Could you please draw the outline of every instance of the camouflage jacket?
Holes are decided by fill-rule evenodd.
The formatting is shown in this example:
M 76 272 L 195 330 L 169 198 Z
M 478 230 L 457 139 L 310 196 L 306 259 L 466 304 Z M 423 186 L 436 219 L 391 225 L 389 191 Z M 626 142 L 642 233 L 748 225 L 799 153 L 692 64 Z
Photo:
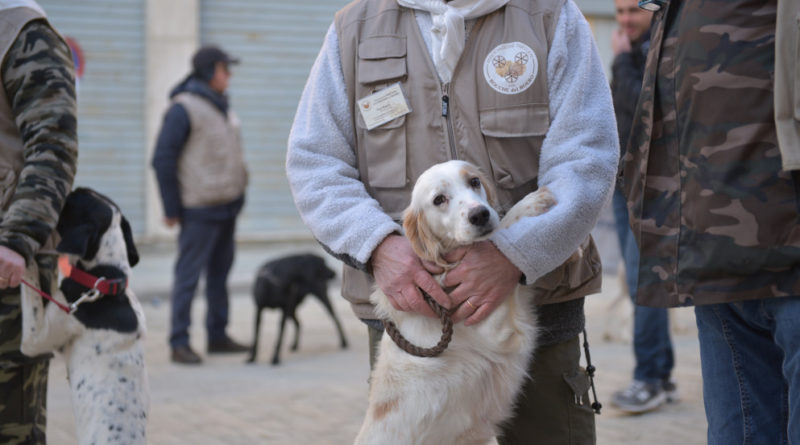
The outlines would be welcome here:
M 43 20 L 34 20 L 25 25 L 8 51 L 0 67 L 3 87 L 23 143 L 23 165 L 17 176 L 16 184 L 2 184 L 10 190 L 0 189 L 0 196 L 9 197 L 0 211 L 0 244 L 16 251 L 30 262 L 49 238 L 55 227 L 66 197 L 71 189 L 76 169 L 77 155 L 77 112 L 73 63 L 70 49 L 61 37 Z
M 638 303 L 653 306 L 697 305 L 800 294 L 800 200 L 792 175 L 782 171 L 773 116 L 773 90 L 776 0 L 761 2 L 672 0 L 655 16 L 642 93 L 637 108 L 630 142 L 623 158 L 623 186 L 628 199 L 631 225 L 640 248 Z

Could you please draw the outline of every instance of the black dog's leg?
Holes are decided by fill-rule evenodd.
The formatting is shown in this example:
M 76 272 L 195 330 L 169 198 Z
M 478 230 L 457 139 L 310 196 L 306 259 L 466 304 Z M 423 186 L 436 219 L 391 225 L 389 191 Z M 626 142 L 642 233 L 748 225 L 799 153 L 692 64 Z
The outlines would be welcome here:
M 249 357 L 246 362 L 251 363 L 255 362 L 258 345 L 259 334 L 260 330 L 261 315 L 262 309 L 257 307 L 255 313 L 254 331 L 254 335 Z
M 348 343 L 344 334 L 344 332 L 340 322 L 334 311 L 332 306 L 326 294 L 313 293 L 320 300 L 327 310 L 334 322 L 337 330 L 340 337 L 341 348 L 345 350 L 348 346 Z
M 299 339 L 301 327 L 299 321 L 294 312 L 292 312 L 291 317 L 291 318 L 294 322 L 295 326 L 295 334 L 294 341 L 291 348 L 292 351 L 297 351 L 299 347 Z
M 280 321 L 279 333 L 276 342 L 272 361 L 272 365 L 277 365 L 280 361 L 279 357 L 285 325 L 287 319 L 290 315 L 284 311 L 282 315 L 281 322 Z

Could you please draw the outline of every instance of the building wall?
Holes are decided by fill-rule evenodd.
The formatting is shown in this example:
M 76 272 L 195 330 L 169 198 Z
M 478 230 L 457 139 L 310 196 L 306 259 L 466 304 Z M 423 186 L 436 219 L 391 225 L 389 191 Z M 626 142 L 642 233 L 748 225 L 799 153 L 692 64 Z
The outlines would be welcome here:
M 284 0 L 38 0 L 60 32 L 78 42 L 83 52 L 84 65 L 78 91 L 80 156 L 77 183 L 95 188 L 113 198 L 127 215 L 139 241 L 174 237 L 177 231 L 164 229 L 160 201 L 150 163 L 155 140 L 168 104 L 167 92 L 190 71 L 190 56 L 201 43 L 216 43 L 243 61 L 234 68 L 229 92 L 232 106 L 242 120 L 245 154 L 251 174 L 245 209 L 237 232 L 241 239 L 282 239 L 311 237 L 295 210 L 284 174 L 285 146 L 297 102 L 312 64 L 335 12 L 349 0 L 311 0 L 303 2 Z M 607 71 L 611 63 L 610 36 L 614 26 L 612 0 L 576 0 L 593 29 Z
M 239 233 L 246 237 L 286 239 L 311 236 L 300 220 L 293 202 L 284 168 L 287 139 L 302 89 L 335 12 L 348 2 L 344 0 L 319 0 L 305 2 L 242 0 L 200 0 L 200 39 L 203 44 L 211 43 L 219 45 L 241 59 L 241 64 L 233 67 L 230 91 L 231 105 L 241 119 L 245 150 L 250 176 L 246 206 L 238 227 Z
M 40 4 L 46 11 L 50 20 L 58 30 L 81 48 L 83 77 L 79 78 L 77 90 L 79 118 L 78 124 L 79 146 L 79 160 L 76 184 L 94 187 L 116 201 L 125 211 L 127 217 L 138 231 L 143 231 L 147 203 L 142 192 L 145 188 L 143 169 L 146 142 L 143 124 L 145 105 L 144 89 L 146 82 L 144 64 L 144 16 L 141 0 L 83 0 L 79 1 L 41 0 Z

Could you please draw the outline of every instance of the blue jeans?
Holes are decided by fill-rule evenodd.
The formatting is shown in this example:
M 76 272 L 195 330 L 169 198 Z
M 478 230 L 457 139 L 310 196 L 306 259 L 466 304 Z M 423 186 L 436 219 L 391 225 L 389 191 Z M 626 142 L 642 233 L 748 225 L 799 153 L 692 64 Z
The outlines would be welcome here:
M 705 408 L 708 425 L 708 444 L 800 444 L 800 329 L 797 324 L 800 319 L 800 296 L 698 306 L 695 311 L 699 335 Z
M 191 306 L 201 274 L 205 272 L 207 307 L 207 314 L 205 322 L 209 344 L 226 339 L 225 330 L 228 322 L 229 302 L 227 287 L 227 279 L 234 261 L 235 249 L 234 239 L 236 219 L 232 218 L 225 220 L 210 220 L 190 218 L 184 218 L 181 222 L 181 228 L 178 241 L 178 258 L 176 262 L 171 305 L 171 321 L 169 342 L 171 347 L 188 346 Z
M 634 379 L 650 383 L 656 383 L 669 378 L 674 367 L 674 353 L 670 337 L 668 314 L 667 309 L 642 306 L 635 303 L 638 283 L 638 273 L 639 253 L 635 239 L 629 225 L 627 206 L 625 198 L 619 190 L 614 190 L 612 203 L 617 233 L 621 251 L 625 266 L 626 282 L 634 304 L 634 322 L 633 345 L 636 364 L 634 371 Z

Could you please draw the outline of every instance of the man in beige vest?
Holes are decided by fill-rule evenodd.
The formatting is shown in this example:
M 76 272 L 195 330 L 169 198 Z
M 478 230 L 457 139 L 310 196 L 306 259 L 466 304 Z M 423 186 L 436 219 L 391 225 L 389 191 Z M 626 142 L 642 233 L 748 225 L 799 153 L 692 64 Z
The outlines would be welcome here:
M 0 443 L 46 444 L 46 408 L 47 380 L 50 355 L 27 357 L 20 352 L 21 332 L 21 278 L 27 266 L 38 265 L 38 286 L 50 292 L 56 284 L 53 239 L 59 214 L 72 187 L 77 161 L 77 112 L 73 63 L 69 47 L 48 22 L 42 9 L 34 1 L 0 0 L 0 76 L 3 86 L 0 90 L 0 396 Z
M 619 150 L 611 96 L 589 26 L 572 0 L 455 0 L 450 2 L 413 0 L 366 0 L 353 2 L 336 14 L 303 93 L 288 142 L 287 172 L 296 204 L 304 221 L 327 250 L 345 263 L 342 294 L 365 323 L 373 346 L 383 330 L 367 298 L 373 285 L 379 286 L 397 309 L 433 315 L 420 295 L 422 288 L 442 305 L 455 309 L 454 322 L 472 324 L 482 321 L 519 282 L 535 287 L 541 331 L 528 381 L 518 399 L 514 415 L 498 438 L 499 444 L 591 444 L 596 440 L 587 373 L 581 368 L 578 336 L 584 326 L 583 297 L 600 289 L 600 262 L 589 233 L 612 190 Z M 523 220 L 462 252 L 459 265 L 448 273 L 445 287 L 454 289 L 447 293 L 434 281 L 402 235 L 398 222 L 417 177 L 430 165 L 456 158 L 476 164 L 495 181 L 502 212 L 539 186 L 547 185 L 559 202 L 547 215 Z M 386 109 L 411 111 L 376 117 L 356 104 L 371 96 L 389 104 Z
M 207 305 L 206 327 L 207 331 L 207 352 L 212 353 L 243 352 L 248 348 L 232 340 L 226 333 L 229 298 L 227 290 L 227 278 L 234 260 L 236 219 L 243 206 L 247 178 L 238 118 L 230 108 L 225 94 L 231 74 L 230 66 L 238 62 L 216 46 L 206 46 L 197 51 L 192 59 L 193 70 L 189 76 L 173 89 L 170 95 L 172 102 L 165 115 L 152 163 L 158 179 L 167 226 L 180 225 L 180 230 L 171 304 L 171 330 L 169 339 L 172 362 L 197 365 L 203 361 L 190 347 L 188 331 L 190 323 L 191 305 L 201 273 L 205 272 Z

